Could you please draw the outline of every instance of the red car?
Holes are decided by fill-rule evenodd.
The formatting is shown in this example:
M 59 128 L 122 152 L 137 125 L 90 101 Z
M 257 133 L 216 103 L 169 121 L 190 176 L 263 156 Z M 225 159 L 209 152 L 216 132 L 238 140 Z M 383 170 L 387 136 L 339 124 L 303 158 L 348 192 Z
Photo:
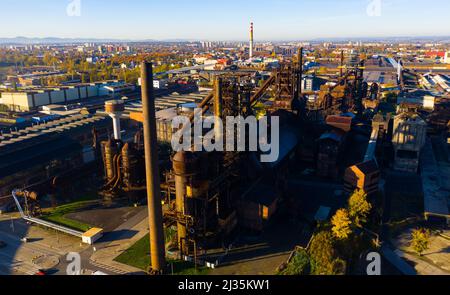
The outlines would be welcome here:
M 34 274 L 38 276 L 43 276 L 47 275 L 46 271 L 44 270 L 39 270 Z

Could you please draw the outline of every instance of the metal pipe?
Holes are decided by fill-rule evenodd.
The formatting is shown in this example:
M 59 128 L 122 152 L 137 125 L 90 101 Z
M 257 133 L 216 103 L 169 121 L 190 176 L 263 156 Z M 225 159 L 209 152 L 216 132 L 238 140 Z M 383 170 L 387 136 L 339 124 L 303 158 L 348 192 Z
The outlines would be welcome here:
M 161 199 L 158 153 L 156 126 L 155 105 L 155 100 L 153 90 L 153 80 L 152 63 L 143 62 L 141 65 L 142 89 L 142 96 L 144 140 L 145 156 L 146 178 L 149 218 L 150 244 L 151 266 L 154 271 L 161 272 L 165 269 L 166 265 L 165 254 L 165 245 Z
M 120 119 L 120 115 L 116 114 L 110 114 L 111 119 L 112 117 L 113 122 L 113 126 L 114 136 L 115 140 L 121 140 L 121 128 Z
M 303 48 L 302 46 L 299 50 L 298 55 L 298 61 L 299 65 L 298 74 L 298 79 L 297 84 L 298 95 L 299 97 L 302 93 L 302 88 L 303 70 Z
M 222 78 L 218 77 L 217 77 L 215 81 L 215 86 L 214 91 L 215 89 L 214 100 L 214 108 L 215 124 L 214 122 L 215 138 L 216 142 L 220 140 L 222 140 L 221 139 L 223 135 L 222 129 L 220 125 L 222 116 L 223 109 L 222 90 Z

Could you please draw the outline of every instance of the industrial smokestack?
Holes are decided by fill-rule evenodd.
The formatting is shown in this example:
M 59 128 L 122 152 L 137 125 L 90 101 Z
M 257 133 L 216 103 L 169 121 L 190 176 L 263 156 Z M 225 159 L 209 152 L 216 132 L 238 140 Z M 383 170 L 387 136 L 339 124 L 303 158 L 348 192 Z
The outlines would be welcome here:
M 223 134 L 220 122 L 222 117 L 223 108 L 222 87 L 222 78 L 218 77 L 217 77 L 214 84 L 214 111 L 215 121 L 214 125 L 215 135 L 215 142 L 219 142 L 223 140 Z
M 145 154 L 146 180 L 148 204 L 149 221 L 150 241 L 151 266 L 152 270 L 159 273 L 163 272 L 166 266 L 165 253 L 165 245 L 161 199 L 158 152 L 156 126 L 155 105 L 153 90 L 153 81 L 152 64 L 145 62 L 141 64 L 142 96 L 144 140 Z
M 298 69 L 298 84 L 297 88 L 298 92 L 298 96 L 300 96 L 302 93 L 303 72 L 303 47 L 301 47 L 298 51 L 298 64 L 299 68 Z
M 250 28 L 250 47 L 249 51 L 250 59 L 254 58 L 253 57 L 254 43 L 254 28 L 253 23 L 252 21 Z

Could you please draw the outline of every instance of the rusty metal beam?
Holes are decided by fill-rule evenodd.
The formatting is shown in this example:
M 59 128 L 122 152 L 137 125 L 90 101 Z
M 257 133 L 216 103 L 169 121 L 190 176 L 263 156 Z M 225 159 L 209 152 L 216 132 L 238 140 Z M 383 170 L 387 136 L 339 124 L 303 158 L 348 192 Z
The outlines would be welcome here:
M 250 105 L 252 105 L 262 97 L 262 96 L 265 92 L 275 81 L 275 75 L 272 75 L 261 87 L 250 99 Z
M 150 242 L 151 266 L 152 270 L 159 273 L 163 272 L 166 267 L 165 252 L 165 240 L 164 236 L 160 184 L 158 157 L 158 152 L 156 126 L 155 105 L 155 99 L 153 91 L 153 78 L 152 63 L 143 62 L 141 66 L 143 121 L 145 156 L 146 179 L 149 219 Z

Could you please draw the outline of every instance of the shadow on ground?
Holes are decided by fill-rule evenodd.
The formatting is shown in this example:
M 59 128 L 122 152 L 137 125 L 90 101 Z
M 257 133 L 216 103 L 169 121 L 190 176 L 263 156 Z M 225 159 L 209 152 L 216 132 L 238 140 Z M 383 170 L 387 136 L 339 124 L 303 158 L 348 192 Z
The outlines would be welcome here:
M 22 273 L 18 273 L 14 270 L 14 266 L 19 262 L 15 258 L 22 245 L 21 239 L 27 236 L 29 230 L 29 226 L 21 220 L 16 220 L 12 221 L 8 220 L 6 221 L 0 221 L 0 241 L 5 243 L 4 247 L 0 249 L 0 275 L 7 275 L 20 274 Z

